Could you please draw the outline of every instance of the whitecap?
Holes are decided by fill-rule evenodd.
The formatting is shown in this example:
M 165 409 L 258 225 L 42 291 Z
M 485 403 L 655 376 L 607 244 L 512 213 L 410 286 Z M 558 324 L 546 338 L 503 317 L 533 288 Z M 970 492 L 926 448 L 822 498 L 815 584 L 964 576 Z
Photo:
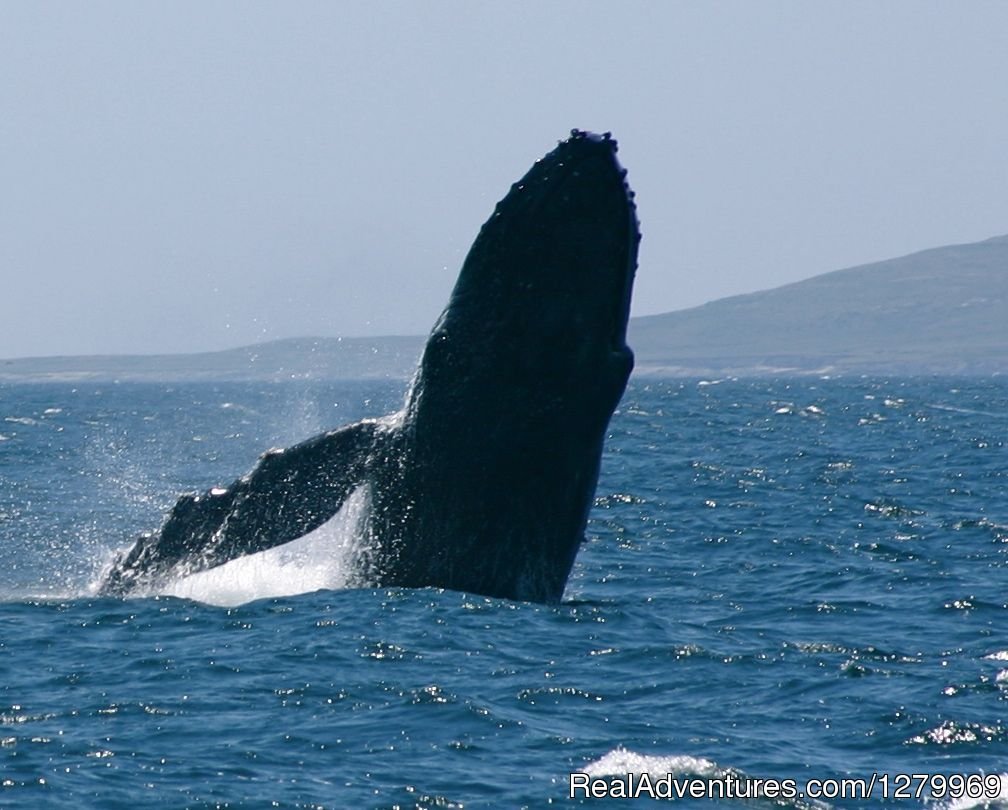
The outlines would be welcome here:
M 664 777 L 667 773 L 676 776 L 689 775 L 709 777 L 721 775 L 728 772 L 719 768 L 714 761 L 688 755 L 650 755 L 642 754 L 618 747 L 595 761 L 588 763 L 584 768 L 584 772 L 593 777 L 614 775 L 647 773 L 653 777 Z
M 708 781 L 733 779 L 747 782 L 753 778 L 739 769 L 723 766 L 712 760 L 685 754 L 653 755 L 638 753 L 620 746 L 582 767 L 581 772 L 593 778 L 608 777 L 620 777 L 629 774 L 647 774 L 653 782 L 670 776 L 674 779 L 695 778 Z M 752 799 L 739 796 L 736 800 L 744 807 L 793 807 L 802 810 L 829 810 L 830 805 L 820 801 L 801 798 L 786 800 L 778 796 L 759 796 Z M 800 791 L 803 786 L 799 779 L 797 787 Z

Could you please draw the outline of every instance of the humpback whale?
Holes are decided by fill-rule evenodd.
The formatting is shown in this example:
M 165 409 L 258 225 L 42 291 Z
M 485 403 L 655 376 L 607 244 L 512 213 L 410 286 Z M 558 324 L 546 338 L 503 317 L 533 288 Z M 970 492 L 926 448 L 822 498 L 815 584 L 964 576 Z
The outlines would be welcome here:
M 623 393 L 634 361 L 625 336 L 640 236 L 634 200 L 616 155 L 617 142 L 609 136 L 577 131 L 533 165 L 496 206 L 468 253 L 448 303 L 429 336 L 401 412 L 382 419 L 364 421 L 318 435 L 287 449 L 266 451 L 251 471 L 227 487 L 181 496 L 157 532 L 143 535 L 114 561 L 97 588 L 100 595 L 147 594 L 170 580 L 301 538 L 335 516 L 351 494 L 363 489 L 364 508 L 353 553 L 353 585 L 381 587 L 438 587 L 498 597 L 541 602 L 559 602 L 584 533 L 594 496 L 608 423 Z

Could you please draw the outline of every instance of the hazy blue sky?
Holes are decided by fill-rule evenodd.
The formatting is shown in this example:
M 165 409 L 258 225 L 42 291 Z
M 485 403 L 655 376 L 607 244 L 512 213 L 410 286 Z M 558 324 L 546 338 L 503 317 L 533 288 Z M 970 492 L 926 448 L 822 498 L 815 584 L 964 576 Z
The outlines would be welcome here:
M 357 335 L 426 332 L 443 306 L 468 245 L 510 183 L 572 127 L 614 131 L 638 198 L 644 236 L 633 312 L 647 315 L 797 280 L 826 271 L 946 243 L 973 241 L 1008 231 L 1008 3 L 414 2 L 406 3 L 0 2 L 0 357 L 49 354 L 210 350 L 294 335 Z

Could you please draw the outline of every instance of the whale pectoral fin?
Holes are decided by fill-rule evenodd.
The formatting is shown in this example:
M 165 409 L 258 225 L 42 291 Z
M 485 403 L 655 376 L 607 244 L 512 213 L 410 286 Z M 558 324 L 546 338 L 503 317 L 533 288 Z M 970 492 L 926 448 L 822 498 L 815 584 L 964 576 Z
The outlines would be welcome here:
M 215 488 L 201 495 L 187 494 L 179 498 L 158 533 L 142 537 L 116 561 L 98 591 L 103 594 L 126 594 L 136 589 L 137 585 L 155 583 L 174 573 L 193 573 L 220 565 L 237 557 L 271 548 L 295 539 L 322 525 L 338 511 L 349 494 L 362 482 L 375 439 L 376 422 L 363 422 L 322 434 L 285 450 L 273 450 L 263 455 L 251 472 L 225 489 Z
M 363 422 L 320 435 L 285 450 L 271 451 L 263 455 L 255 468 L 231 487 L 235 492 L 234 506 L 229 510 L 215 543 L 214 554 L 218 564 L 238 556 L 263 550 L 291 541 L 319 527 L 337 513 L 347 497 L 363 480 L 375 440 L 376 422 Z

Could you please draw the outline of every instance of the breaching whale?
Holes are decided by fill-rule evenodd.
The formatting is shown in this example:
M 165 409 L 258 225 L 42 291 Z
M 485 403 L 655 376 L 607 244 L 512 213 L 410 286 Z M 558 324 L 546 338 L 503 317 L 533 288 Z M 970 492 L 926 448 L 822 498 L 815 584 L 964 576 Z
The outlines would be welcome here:
M 173 579 L 295 540 L 332 519 L 352 493 L 364 487 L 365 507 L 353 556 L 355 585 L 385 587 L 440 587 L 497 597 L 544 602 L 559 602 L 584 533 L 595 490 L 608 422 L 624 391 L 634 360 L 625 335 L 640 237 L 634 202 L 612 138 L 575 130 L 515 183 L 482 227 L 465 260 L 450 299 L 428 339 L 401 412 L 379 420 L 367 420 L 319 435 L 290 448 L 266 452 L 250 472 L 228 487 L 180 497 L 157 532 L 142 536 L 116 559 L 98 587 L 101 595 L 148 593 Z

